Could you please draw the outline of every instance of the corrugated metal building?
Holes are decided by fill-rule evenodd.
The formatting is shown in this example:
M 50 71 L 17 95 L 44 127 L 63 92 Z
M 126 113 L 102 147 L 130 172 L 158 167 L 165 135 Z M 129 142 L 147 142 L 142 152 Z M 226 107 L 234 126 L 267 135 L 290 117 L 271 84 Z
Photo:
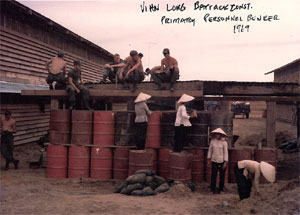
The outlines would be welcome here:
M 293 61 L 283 66 L 264 74 L 274 74 L 274 82 L 279 83 L 296 83 L 300 84 L 300 58 L 298 59 Z M 297 108 L 296 104 L 292 102 L 277 102 L 276 113 L 277 119 L 280 120 L 291 123 L 296 126 L 296 122 Z
M 20 95 L 22 89 L 47 89 L 48 87 L 45 80 L 47 76 L 47 72 L 45 68 L 45 63 L 51 58 L 55 56 L 59 50 L 65 51 L 65 59 L 67 62 L 67 70 L 72 69 L 73 60 L 78 59 L 82 62 L 83 80 L 90 82 L 98 82 L 104 73 L 103 64 L 113 59 L 113 55 L 104 49 L 96 45 L 74 33 L 44 16 L 17 2 L 11 0 L 9 1 L 0 1 L 1 6 L 0 31 L 0 73 L 1 117 L 6 109 L 11 110 L 17 122 L 17 132 L 15 136 L 15 144 L 19 144 L 31 142 L 38 140 L 41 136 L 47 133 L 49 119 L 50 101 L 46 99 L 25 97 L 23 99 Z

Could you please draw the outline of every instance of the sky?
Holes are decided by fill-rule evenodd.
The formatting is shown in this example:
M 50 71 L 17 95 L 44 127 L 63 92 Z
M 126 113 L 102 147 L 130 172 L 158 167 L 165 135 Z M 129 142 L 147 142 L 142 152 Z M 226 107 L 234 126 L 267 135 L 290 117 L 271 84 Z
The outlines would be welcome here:
M 114 54 L 118 52 L 123 60 L 129 55 L 130 50 L 136 50 L 144 54 L 143 63 L 144 68 L 158 66 L 163 58 L 162 51 L 165 47 L 170 49 L 170 55 L 178 61 L 180 73 L 180 80 L 252 81 L 263 82 L 273 81 L 273 74 L 265 75 L 263 74 L 300 58 L 300 0 L 254 0 L 250 1 L 234 0 L 190 0 L 186 1 L 172 0 L 143 0 L 106 0 L 84 1 L 18 1 L 88 40 Z M 258 17 L 265 17 L 266 21 L 257 21 Z M 176 23 L 165 23 L 180 20 L 186 22 Z M 151 4 L 156 7 L 156 11 L 150 9 Z M 228 17 L 233 21 L 222 21 Z

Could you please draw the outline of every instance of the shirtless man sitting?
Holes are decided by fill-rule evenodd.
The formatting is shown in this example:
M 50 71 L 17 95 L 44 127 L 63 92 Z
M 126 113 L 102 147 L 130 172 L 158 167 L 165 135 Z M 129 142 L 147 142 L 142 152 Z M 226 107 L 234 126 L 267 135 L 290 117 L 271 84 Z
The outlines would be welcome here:
M 157 66 L 153 68 L 152 68 L 150 73 L 154 83 L 158 85 L 158 88 L 154 89 L 156 90 L 162 90 L 164 89 L 162 85 L 162 83 L 170 83 L 170 87 L 169 90 L 173 92 L 174 90 L 174 84 L 179 78 L 179 72 L 178 63 L 176 59 L 170 56 L 170 51 L 166 47 L 163 51 L 163 55 L 165 56 L 161 61 L 161 66 Z
M 144 75 L 141 60 L 139 56 L 138 57 L 138 52 L 134 50 L 133 49 L 130 53 L 130 56 L 126 58 L 126 62 L 125 66 L 121 68 L 119 76 L 119 79 L 123 86 L 122 88 L 124 89 L 128 89 L 127 83 L 129 82 L 133 83 L 131 90 L 133 93 L 137 88 L 136 84 L 143 81 L 145 76 Z
M 123 61 L 121 61 L 120 56 L 119 54 L 115 54 L 113 58 L 113 62 L 105 64 L 104 67 L 106 71 L 106 73 L 107 74 L 103 75 L 103 80 L 101 81 L 105 83 L 107 78 L 108 77 L 111 82 L 114 83 L 115 81 L 116 76 L 118 75 L 121 68 L 125 65 Z
M 64 57 L 64 53 L 60 51 L 59 51 L 56 57 L 53 58 L 46 63 L 45 66 L 48 72 L 48 76 L 46 79 L 46 80 L 49 85 L 50 90 L 53 90 L 53 83 L 55 80 L 60 88 L 65 88 L 66 84 L 66 77 L 65 79 L 66 71 L 66 67 L 67 65 L 63 58 Z M 51 63 L 51 69 L 49 66 Z

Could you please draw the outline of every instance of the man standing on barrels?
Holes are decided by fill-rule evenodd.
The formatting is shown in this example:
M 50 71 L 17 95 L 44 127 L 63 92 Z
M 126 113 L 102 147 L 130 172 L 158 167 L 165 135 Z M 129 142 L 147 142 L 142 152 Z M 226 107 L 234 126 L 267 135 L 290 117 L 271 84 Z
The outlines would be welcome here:
M 4 168 L 2 169 L 4 170 L 8 170 L 9 168 L 9 163 L 11 162 L 15 163 L 14 164 L 15 169 L 18 169 L 19 160 L 14 159 L 13 154 L 14 143 L 13 142 L 13 133 L 17 132 L 16 131 L 16 124 L 15 120 L 11 118 L 11 113 L 10 111 L 6 111 L 5 114 L 5 118 L 0 120 L 1 124 L 1 152 L 2 156 L 6 159 L 6 163 Z
M 136 149 L 139 150 L 144 150 L 145 146 L 146 135 L 147 129 L 148 116 L 150 116 L 152 112 L 149 109 L 146 103 L 147 100 L 151 98 L 151 96 L 147 94 L 145 94 L 141 92 L 138 96 L 134 102 L 135 102 L 135 110 L 136 116 L 135 120 L 136 130 Z
M 175 127 L 175 133 L 174 148 L 174 152 L 181 152 L 183 148 L 184 144 L 186 140 L 187 128 L 191 126 L 190 120 L 188 119 L 197 117 L 197 113 L 195 111 L 190 114 L 192 115 L 188 115 L 187 113 L 185 104 L 191 101 L 195 98 L 186 94 L 183 94 L 177 103 L 179 104 L 176 116 Z
M 211 132 L 212 139 L 210 143 L 208 152 L 207 157 L 207 163 L 212 165 L 211 166 L 211 185 L 210 183 L 211 192 L 214 194 L 220 193 L 221 191 L 224 192 L 225 173 L 226 171 L 228 160 L 228 145 L 226 139 L 227 135 L 221 128 L 217 128 Z M 219 190 L 217 192 L 216 189 L 216 184 L 217 174 L 218 170 L 220 174 L 219 186 Z
M 83 109 L 86 110 L 90 110 L 88 102 L 89 102 L 89 92 L 87 88 L 82 85 L 81 66 L 81 65 L 80 61 L 76 60 L 74 62 L 74 68 L 68 72 L 68 82 L 69 84 L 66 89 L 68 93 L 69 105 L 70 105 L 69 108 L 71 110 L 75 109 L 76 99 L 76 95 L 79 94 L 83 104 Z
M 162 83 L 170 83 L 170 87 L 169 89 L 172 93 L 174 90 L 174 86 L 175 82 L 179 79 L 179 72 L 178 63 L 176 59 L 170 56 L 170 52 L 168 48 L 165 48 L 163 51 L 164 58 L 161 61 L 161 65 L 160 67 L 156 67 L 152 69 L 151 74 L 151 79 L 152 77 L 154 83 L 158 85 L 158 89 L 157 87 L 156 90 L 162 90 L 164 89 L 162 85 Z
M 272 183 L 275 182 L 276 174 L 275 167 L 263 161 L 259 163 L 259 162 L 251 160 L 241 160 L 243 161 L 238 161 L 234 168 L 235 178 L 237 183 L 240 200 L 242 200 L 250 197 L 252 185 L 252 180 L 254 181 L 254 185 L 255 193 L 253 194 L 260 196 L 259 189 L 259 182 L 261 173 L 266 179 L 268 181 Z
M 55 86 L 56 89 L 61 88 L 59 89 L 64 89 L 66 85 L 66 77 L 65 79 L 66 71 L 66 67 L 67 65 L 63 58 L 64 57 L 64 53 L 61 51 L 59 51 L 56 57 L 53 58 L 46 63 L 46 65 L 45 65 L 48 72 L 48 76 L 46 79 L 46 80 L 49 85 L 50 90 L 52 90 L 54 89 L 52 84 L 55 80 L 57 82 Z M 49 68 L 49 66 L 51 63 L 51 68 Z

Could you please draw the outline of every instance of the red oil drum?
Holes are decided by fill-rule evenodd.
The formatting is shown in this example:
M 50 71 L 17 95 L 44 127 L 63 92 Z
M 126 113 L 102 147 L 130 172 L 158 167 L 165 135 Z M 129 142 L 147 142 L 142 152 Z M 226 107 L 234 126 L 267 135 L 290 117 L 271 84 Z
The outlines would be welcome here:
M 115 148 L 114 152 L 113 167 L 113 178 L 119 180 L 125 180 L 128 176 L 129 157 L 129 151 L 130 147 L 122 146 L 120 147 Z
M 112 177 L 112 151 L 110 148 L 96 147 L 92 147 L 91 152 L 91 170 L 90 175 L 91 173 L 91 178 L 98 179 L 111 179 Z
M 161 112 L 153 112 L 149 118 L 148 117 L 147 129 L 147 133 L 145 147 L 150 148 L 159 148 L 161 145 L 161 137 L 160 128 Z
M 277 172 L 277 150 L 272 148 L 264 148 L 262 149 L 254 149 L 254 160 L 258 162 L 259 162 L 263 161 L 268 163 L 274 166 Z M 260 179 L 260 183 L 269 183 L 263 176 L 261 173 Z
M 49 142 L 52 144 L 70 144 L 71 128 L 71 115 L 69 110 L 50 110 L 50 114 L 49 133 Z
M 183 183 L 187 183 L 191 181 L 192 177 L 192 172 L 191 168 L 192 164 L 192 154 L 183 152 L 184 153 L 180 153 L 172 152 L 170 153 L 169 154 L 169 179 L 180 181 Z
M 91 145 L 92 143 L 92 131 L 93 123 L 92 125 L 93 117 L 93 113 L 92 111 L 80 110 L 74 110 L 76 111 L 72 111 L 72 134 L 71 143 L 77 145 Z
M 205 176 L 204 169 L 205 171 L 204 154 L 204 150 L 199 148 L 195 149 L 192 149 L 186 150 L 193 155 L 192 160 L 192 182 L 196 184 L 203 182 Z
M 170 179 L 169 178 L 169 169 L 168 165 L 169 159 L 169 153 L 172 152 L 171 149 L 167 148 L 162 148 L 158 150 L 160 151 L 159 152 L 158 161 L 159 176 L 163 177 L 166 180 Z
M 157 150 L 154 148 L 146 148 L 145 150 L 152 153 L 153 157 L 153 163 L 152 170 L 156 172 L 157 172 L 157 167 L 158 163 L 157 158 L 158 158 L 157 154 Z
M 189 183 L 187 182 L 191 182 L 191 172 L 192 172 L 191 168 L 189 169 L 182 169 L 170 168 L 169 171 L 169 179 L 171 179 L 182 182 L 184 184 Z
M 114 145 L 114 113 L 111 111 L 95 111 L 94 114 L 94 133 L 93 144 L 95 145 L 106 146 L 110 146 Z
M 145 150 L 130 150 L 129 155 L 129 169 L 128 174 L 129 176 L 134 174 L 137 170 L 142 170 L 146 169 L 148 170 L 152 170 L 153 164 L 153 156 L 152 152 L 149 152 Z
M 88 178 L 89 176 L 89 148 L 84 146 L 71 146 L 69 149 L 68 176 L 70 178 Z
M 67 176 L 67 148 L 66 146 L 56 145 L 48 145 L 47 150 L 47 158 L 46 173 L 46 177 L 51 178 L 66 178 Z
M 233 149 L 229 149 L 229 163 L 228 167 L 229 171 L 229 182 L 232 183 L 236 183 L 234 171 L 234 167 L 237 162 L 243 160 L 252 160 L 252 149 L 243 149 L 231 148 Z

